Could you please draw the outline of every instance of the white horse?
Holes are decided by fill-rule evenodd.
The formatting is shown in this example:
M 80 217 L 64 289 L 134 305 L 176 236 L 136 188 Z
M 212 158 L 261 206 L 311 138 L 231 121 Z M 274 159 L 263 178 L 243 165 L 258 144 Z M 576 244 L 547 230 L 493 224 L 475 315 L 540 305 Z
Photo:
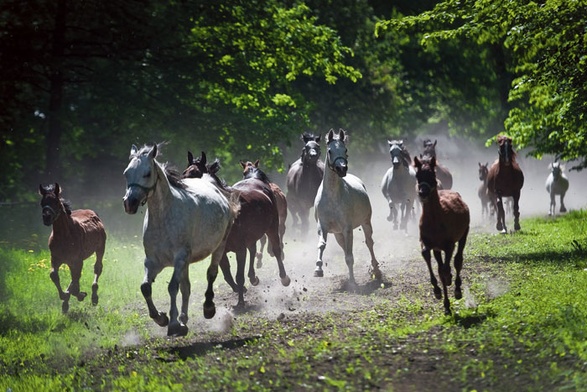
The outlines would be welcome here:
M 392 163 L 392 167 L 388 169 L 382 179 L 381 186 L 381 190 L 388 203 L 390 211 L 387 220 L 393 222 L 393 229 L 398 230 L 398 215 L 400 223 L 399 228 L 404 229 L 407 233 L 407 225 L 409 220 L 414 214 L 413 209 L 415 200 L 417 196 L 416 189 L 417 182 L 415 169 L 411 164 L 411 159 L 408 152 L 404 147 L 403 141 L 388 141 L 390 148 L 390 154 Z
M 215 314 L 213 284 L 217 275 L 219 262 L 223 255 L 226 241 L 238 208 L 217 186 L 207 179 L 189 179 L 181 180 L 178 173 L 166 170 L 165 166 L 156 161 L 158 147 L 155 143 L 152 147 L 145 146 L 140 150 L 133 144 L 130 155 L 130 162 L 124 172 L 127 184 L 126 193 L 123 200 L 126 214 L 135 214 L 140 206 L 146 203 L 148 207 L 143 223 L 143 244 L 145 251 L 145 275 L 140 289 L 147 303 L 150 317 L 160 326 L 168 326 L 168 336 L 182 336 L 187 334 L 188 306 L 190 293 L 189 264 L 213 255 L 207 271 L 208 284 L 203 309 L 205 318 L 212 318 Z M 174 271 L 168 286 L 171 304 L 168 318 L 166 314 L 157 310 L 152 299 L 152 283 L 164 267 L 173 267 Z M 180 315 L 175 301 L 179 290 L 181 290 L 182 300 Z
M 381 272 L 373 250 L 372 227 L 371 223 L 372 209 L 366 189 L 362 181 L 357 177 L 351 174 L 347 174 L 347 149 L 345 145 L 346 139 L 345 131 L 341 128 L 336 136 L 331 128 L 327 136 L 327 150 L 326 169 L 315 199 L 315 215 L 319 239 L 319 253 L 314 276 L 323 277 L 322 258 L 326 245 L 328 233 L 333 233 L 338 243 L 344 251 L 346 264 L 349 270 L 349 280 L 351 284 L 355 284 L 353 268 L 354 262 L 353 251 L 353 230 L 360 225 L 364 232 L 366 244 L 371 256 L 372 273 L 376 280 L 381 280 Z
M 560 212 L 564 214 L 567 210 L 564 204 L 564 198 L 569 186 L 569 182 L 567 177 L 563 171 L 564 167 L 558 161 L 549 165 L 551 172 L 547 178 L 545 185 L 546 189 L 550 196 L 550 204 L 549 215 L 555 215 L 556 204 L 555 199 L 556 195 L 560 195 Z

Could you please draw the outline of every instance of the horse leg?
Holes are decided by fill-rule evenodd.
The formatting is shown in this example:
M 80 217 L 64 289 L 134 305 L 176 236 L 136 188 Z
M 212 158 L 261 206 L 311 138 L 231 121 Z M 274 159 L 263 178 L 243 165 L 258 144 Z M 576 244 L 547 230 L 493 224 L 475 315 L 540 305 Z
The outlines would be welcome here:
M 431 264 L 431 250 L 427 248 L 427 247 L 423 245 L 422 248 L 422 252 L 421 252 L 423 257 L 426 262 L 427 266 L 430 276 L 430 281 L 433 286 L 433 290 L 434 294 L 437 299 L 441 299 L 442 298 L 442 294 L 436 278 L 433 272 Z
M 70 269 L 71 277 L 72 280 L 66 292 L 72 295 L 78 299 L 78 301 L 83 301 L 88 293 L 80 291 L 80 281 L 82 270 L 83 264 L 83 260 L 80 260 L 76 262 L 75 261 L 69 265 Z
M 58 291 L 59 297 L 62 301 L 62 312 L 67 314 L 69 307 L 69 302 L 70 294 L 63 291 L 61 287 L 59 273 L 59 268 L 62 263 L 59 263 L 52 260 L 51 264 L 50 277 L 56 287 Z
M 259 280 L 255 272 L 254 256 L 255 254 L 259 255 L 256 251 L 256 242 L 255 242 L 247 249 L 249 250 L 250 260 L 249 264 L 248 277 L 251 284 L 251 285 L 256 286 L 259 284 Z M 259 259 L 258 261 L 257 268 L 261 264 Z
M 325 249 L 327 241 L 327 232 L 322 229 L 320 223 L 318 223 L 318 233 L 319 237 L 318 248 L 319 252 L 318 253 L 318 259 L 316 263 L 316 268 L 314 272 L 314 277 L 323 277 L 324 273 L 322 268 L 323 264 L 323 253 Z
M 519 229 L 520 231 L 521 227 L 519 223 L 519 215 L 520 217 L 519 209 L 519 201 L 520 193 L 518 190 L 513 196 L 513 204 L 514 224 L 514 230 L 518 231 Z
M 289 286 L 291 280 L 287 274 L 283 262 L 283 251 L 282 249 L 279 235 L 278 230 L 271 230 L 265 234 L 268 236 L 268 246 L 272 247 L 274 253 L 274 257 L 276 258 L 278 265 L 280 279 L 283 286 Z
M 496 229 L 502 233 L 504 234 L 507 233 L 507 229 L 505 223 L 505 213 L 503 203 L 503 199 L 502 197 L 499 193 L 496 198 L 495 207 L 497 211 L 497 220 Z
M 265 235 L 261 237 L 260 242 L 260 247 L 259 252 L 255 251 L 255 255 L 257 260 L 257 268 L 261 268 L 263 264 L 262 262 L 263 252 L 263 251 L 267 242 L 267 239 Z M 272 250 L 268 248 L 268 252 L 271 256 Z
M 145 276 L 140 288 L 148 307 L 149 312 L 149 316 L 160 326 L 166 326 L 169 324 L 169 320 L 167 316 L 164 312 L 159 312 L 155 306 L 152 299 L 152 282 L 154 282 L 155 278 L 162 269 L 159 267 L 155 268 L 150 260 L 146 258 L 145 263 Z
M 445 250 L 445 259 L 443 263 L 442 256 L 442 252 L 438 250 L 434 250 L 434 256 L 437 261 L 438 265 L 438 273 L 443 287 L 442 287 L 444 298 L 443 302 L 445 311 L 445 315 L 451 315 L 450 306 L 450 301 L 448 297 L 448 288 L 452 283 L 452 276 L 450 266 L 450 261 L 452 254 L 454 250 L 454 244 L 450 244 Z
M 188 330 L 187 326 L 178 319 L 179 314 L 177 306 L 177 295 L 179 291 L 180 284 L 185 286 L 190 284 L 183 281 L 189 278 L 186 269 L 190 268 L 189 265 L 186 261 L 186 256 L 184 252 L 179 252 L 181 253 L 174 258 L 174 270 L 168 286 L 168 291 L 170 298 L 170 310 L 169 315 L 168 336 L 184 336 L 187 334 Z
M 244 277 L 244 273 L 246 262 L 246 249 L 244 248 L 235 252 L 237 263 L 236 282 L 237 286 L 238 298 L 238 302 L 235 308 L 241 309 L 245 307 L 244 296 L 244 283 L 245 279 Z
M 550 199 L 549 212 L 549 216 L 551 216 L 555 215 L 556 206 L 555 195 L 555 194 L 551 189 L 550 194 Z
M 189 264 L 186 265 L 182 274 L 179 287 L 182 299 L 181 311 L 178 318 L 181 324 L 185 325 L 188 321 L 188 311 L 189 301 L 191 290 L 191 284 L 189 278 Z
M 362 228 L 364 233 L 366 245 L 369 250 L 371 258 L 371 266 L 370 275 L 376 280 L 382 280 L 382 274 L 379 268 L 379 263 L 376 258 L 374 252 L 374 242 L 372 237 L 373 231 L 371 223 L 368 222 L 364 224 L 363 223 Z
M 227 239 L 230 231 L 230 227 L 227 229 L 223 240 L 219 246 L 212 254 L 210 260 L 210 264 L 207 270 L 207 288 L 205 294 L 205 301 L 203 305 L 203 313 L 205 318 L 209 319 L 213 318 L 216 312 L 215 304 L 213 300 L 214 296 L 213 285 L 216 279 L 218 272 L 218 268 L 220 261 L 225 256 L 225 248 Z
M 353 244 L 353 230 L 346 229 L 341 233 L 334 233 L 335 238 L 337 242 L 341 247 L 343 249 L 345 258 L 345 262 L 349 271 L 349 283 L 352 285 L 356 285 L 354 273 L 354 267 Z
M 221 269 L 224 277 L 224 279 L 228 285 L 232 288 L 233 292 L 238 293 L 238 287 L 234 280 L 230 269 L 230 265 L 228 257 L 226 253 L 222 256 L 222 257 L 219 263 Z
M 567 210 L 564 204 L 564 200 L 565 194 L 564 192 L 560 194 L 560 204 L 561 202 L 560 212 L 563 213 L 567 212 Z
M 103 261 L 104 249 L 103 247 L 96 251 L 96 261 L 94 265 L 94 278 L 92 286 L 92 305 L 97 305 L 99 300 L 98 293 L 98 287 L 99 289 L 98 281 L 103 269 Z
M 462 282 L 460 274 L 462 269 L 463 263 L 463 253 L 465 245 L 466 245 L 469 229 L 468 227 L 466 231 L 458 242 L 458 246 L 456 254 L 454 258 L 454 265 L 456 273 L 455 286 L 455 299 L 462 299 L 462 292 L 461 288 Z

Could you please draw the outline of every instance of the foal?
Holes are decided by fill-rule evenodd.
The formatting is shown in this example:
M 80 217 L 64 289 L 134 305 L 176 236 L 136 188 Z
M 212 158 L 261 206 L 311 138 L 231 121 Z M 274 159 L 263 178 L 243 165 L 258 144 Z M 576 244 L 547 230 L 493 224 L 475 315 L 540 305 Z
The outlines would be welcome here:
M 49 238 L 48 243 L 51 254 L 51 264 L 50 277 L 57 289 L 62 303 L 62 312 L 67 313 L 69 309 L 69 299 L 71 295 L 82 301 L 87 296 L 86 292 L 80 291 L 80 279 L 84 260 L 96 253 L 96 260 L 94 267 L 94 280 L 92 286 L 92 305 L 98 305 L 98 280 L 102 272 L 103 265 L 102 261 L 105 250 L 106 232 L 102 222 L 95 212 L 87 209 L 71 210 L 70 205 L 61 198 L 61 190 L 59 184 L 55 183 L 54 185 L 39 186 L 39 193 L 42 197 L 41 202 L 43 223 L 47 226 L 52 226 L 52 231 Z M 59 268 L 63 263 L 69 267 L 72 280 L 66 291 L 62 291 L 59 275 Z
M 550 216 L 555 215 L 556 205 L 555 199 L 556 195 L 560 195 L 560 212 L 563 213 L 567 211 L 567 210 L 564 204 L 564 198 L 567 191 L 569 187 L 569 182 L 567 176 L 563 172 L 563 167 L 561 167 L 560 162 L 555 162 L 550 165 L 551 172 L 547 178 L 545 186 L 546 186 L 546 189 L 550 196 L 550 203 L 549 214 Z
M 452 276 L 450 262 L 455 246 L 455 242 L 458 242 L 458 249 L 453 261 L 456 272 L 455 289 L 455 299 L 462 298 L 460 273 L 463 265 L 463 252 L 469 231 L 470 215 L 468 207 L 461 197 L 459 193 L 448 190 L 437 190 L 435 169 L 436 163 L 434 156 L 429 160 L 420 160 L 415 156 L 414 161 L 416 173 L 418 193 L 422 206 L 422 214 L 420 220 L 420 239 L 422 250 L 422 255 L 426 262 L 436 298 L 441 299 L 444 293 L 444 306 L 446 316 L 451 314 L 447 287 L 452 284 Z M 442 293 L 431 267 L 431 250 L 438 264 L 438 274 L 443 287 Z M 444 262 L 442 258 L 443 250 L 445 254 Z

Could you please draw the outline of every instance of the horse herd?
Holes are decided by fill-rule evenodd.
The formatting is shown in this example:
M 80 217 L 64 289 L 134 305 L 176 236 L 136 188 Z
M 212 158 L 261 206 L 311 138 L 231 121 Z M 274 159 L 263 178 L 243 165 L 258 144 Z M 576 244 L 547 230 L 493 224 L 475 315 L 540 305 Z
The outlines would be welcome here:
M 287 175 L 287 196 L 259 167 L 259 161 L 240 161 L 244 178 L 230 187 L 218 175 L 220 164 L 218 159 L 209 164 L 204 151 L 198 158 L 188 151 L 188 167 L 181 173 L 157 161 L 160 145 L 132 146 L 128 165 L 124 171 L 126 186 L 123 204 L 126 213 L 135 214 L 141 205 L 147 205 L 143 227 L 144 264 L 145 272 L 141 288 L 151 318 L 159 325 L 168 327 L 167 334 L 171 336 L 187 335 L 188 309 L 190 293 L 189 264 L 210 257 L 203 310 L 205 318 L 213 318 L 216 312 L 213 287 L 219 266 L 225 280 L 238 295 L 237 307 L 244 307 L 246 259 L 249 255 L 248 280 L 253 287 L 259 283 L 255 271 L 254 258 L 260 268 L 263 248 L 267 242 L 267 252 L 277 260 L 281 285 L 288 286 L 291 282 L 283 264 L 285 223 L 289 210 L 295 228 L 306 234 L 309 227 L 309 212 L 313 206 L 318 235 L 318 253 L 314 277 L 324 277 L 323 256 L 328 234 L 332 233 L 343 251 L 349 274 L 349 284 L 354 285 L 353 231 L 361 226 L 371 258 L 371 277 L 381 281 L 382 275 L 373 247 L 372 209 L 365 185 L 360 178 L 348 172 L 347 132 L 341 129 L 337 132 L 331 129 L 325 136 L 326 157 L 321 161 L 320 136 L 304 133 L 301 157 L 290 165 Z M 448 291 L 453 279 L 450 262 L 456 246 L 453 265 L 456 273 L 454 294 L 457 299 L 462 297 L 460 272 L 470 224 L 469 208 L 458 192 L 452 191 L 452 175 L 436 156 L 436 142 L 425 140 L 423 154 L 412 159 L 402 141 L 388 141 L 392 165 L 382 178 L 381 190 L 389 205 L 389 219 L 395 229 L 407 230 L 408 221 L 414 217 L 416 209 L 421 210 L 419 225 L 421 252 L 428 268 L 435 297 L 444 300 L 444 314 L 451 314 Z M 51 278 L 58 290 L 63 312 L 68 312 L 71 294 L 81 302 L 87 294 L 79 288 L 83 260 L 96 253 L 92 291 L 92 304 L 98 304 L 98 282 L 101 272 L 106 239 L 105 229 L 99 217 L 91 210 L 72 210 L 62 197 L 60 185 L 39 186 L 44 224 L 53 228 L 48 242 L 51 253 Z M 479 192 L 484 214 L 496 213 L 496 230 L 506 234 L 504 198 L 513 198 L 514 229 L 519 230 L 519 198 L 524 179 L 509 137 L 498 136 L 498 158 L 491 166 L 479 164 L 479 178 L 482 182 Z M 164 267 L 173 267 L 173 272 L 168 287 L 170 299 L 169 316 L 156 308 L 152 298 L 152 284 Z M 559 163 L 555 162 L 546 184 L 551 200 L 550 214 L 554 214 L 554 195 L 560 194 L 561 212 L 566 211 L 563 200 L 569 184 Z M 61 288 L 58 271 L 61 264 L 69 265 L 72 281 L 65 292 Z M 229 251 L 236 255 L 236 275 L 232 276 L 228 256 Z M 432 252 L 438 264 L 439 285 L 431 264 Z M 177 294 L 181 292 L 181 309 L 177 305 Z

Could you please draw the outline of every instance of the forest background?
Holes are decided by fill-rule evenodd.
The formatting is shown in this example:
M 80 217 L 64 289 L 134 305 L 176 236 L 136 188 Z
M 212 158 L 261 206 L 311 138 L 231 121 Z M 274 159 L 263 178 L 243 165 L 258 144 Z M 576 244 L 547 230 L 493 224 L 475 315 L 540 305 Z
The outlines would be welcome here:
M 99 0 L 2 0 L 0 8 L 0 202 L 11 203 L 37 200 L 38 183 L 65 182 L 68 190 L 84 190 L 100 198 L 108 189 L 97 181 L 116 177 L 123 185 L 122 170 L 126 165 L 131 144 L 168 141 L 164 157 L 181 166 L 188 150 L 219 158 L 224 166 L 235 165 L 239 159 L 261 159 L 264 169 L 282 173 L 300 152 L 299 135 L 305 131 L 324 134 L 330 128 L 350 130 L 353 146 L 365 153 L 376 152 L 390 138 L 414 139 L 420 135 L 437 134 L 464 137 L 482 146 L 489 145 L 498 132 L 510 134 L 517 147 L 538 158 L 549 153 L 579 169 L 587 167 L 587 71 L 587 3 L 583 0 L 524 1 L 464 0 L 381 1 L 353 0 L 263 1 Z M 222 173 L 229 183 L 237 179 L 228 171 Z

